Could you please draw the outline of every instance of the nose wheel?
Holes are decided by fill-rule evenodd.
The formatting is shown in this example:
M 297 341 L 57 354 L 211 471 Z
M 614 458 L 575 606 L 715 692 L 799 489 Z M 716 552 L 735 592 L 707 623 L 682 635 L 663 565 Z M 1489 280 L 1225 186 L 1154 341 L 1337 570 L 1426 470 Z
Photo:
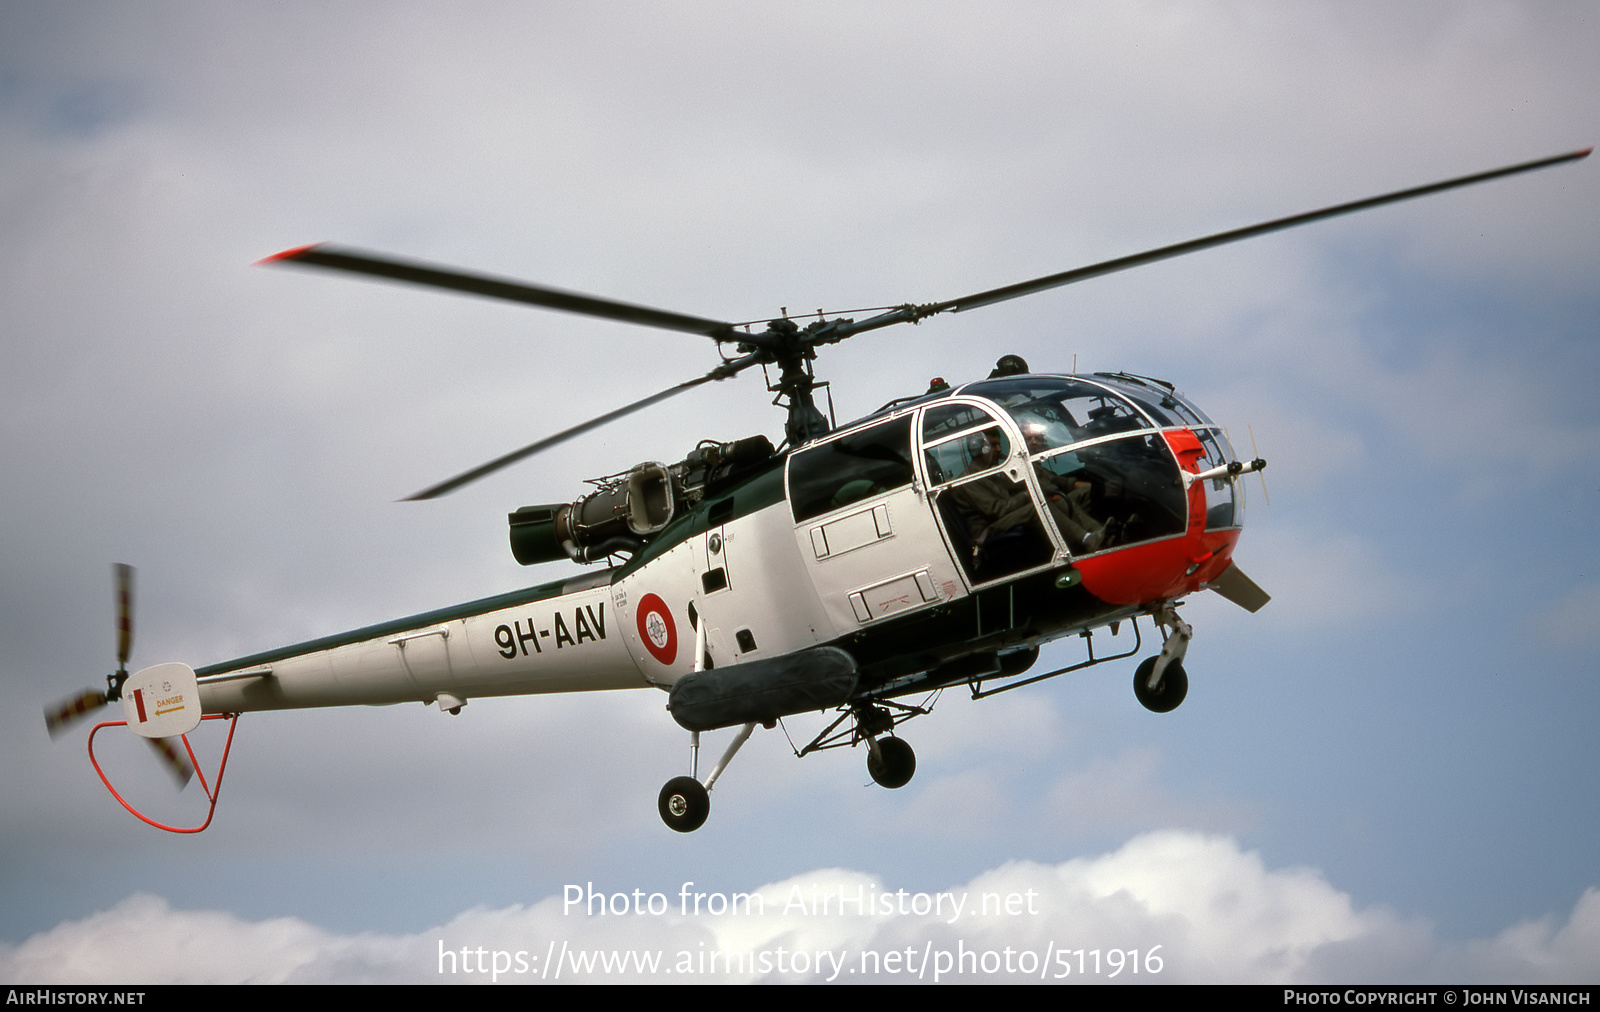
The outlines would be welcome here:
M 1164 713 L 1174 710 L 1183 702 L 1188 690 L 1188 679 L 1182 663 L 1193 634 L 1192 628 L 1177 615 L 1175 602 L 1164 602 L 1151 612 L 1152 617 L 1162 629 L 1164 642 L 1161 652 L 1139 664 L 1134 677 L 1134 689 L 1136 697 L 1145 708 L 1153 712 Z
M 1164 713 L 1174 710 L 1182 703 L 1188 690 L 1187 674 L 1181 664 L 1175 661 L 1167 664 L 1155 686 L 1149 685 L 1159 657 L 1150 657 L 1141 663 L 1136 670 L 1133 686 L 1138 701 L 1151 712 Z

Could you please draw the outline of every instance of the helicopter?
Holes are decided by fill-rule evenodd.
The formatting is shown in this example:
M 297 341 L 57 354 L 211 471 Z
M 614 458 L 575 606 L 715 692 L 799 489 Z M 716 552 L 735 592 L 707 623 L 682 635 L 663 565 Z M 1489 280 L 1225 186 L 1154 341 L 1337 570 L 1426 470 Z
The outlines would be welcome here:
M 755 729 L 812 711 L 835 715 L 796 755 L 864 745 L 870 779 L 891 790 L 911 782 L 917 757 L 899 730 L 955 685 L 977 699 L 1143 653 L 1145 624 L 1159 633 L 1159 646 L 1134 666 L 1133 694 L 1147 710 L 1170 713 L 1187 695 L 1186 652 L 1195 632 L 1177 611 L 1187 596 L 1209 590 L 1254 613 L 1271 599 L 1233 560 L 1243 525 L 1242 478 L 1267 467 L 1264 458 L 1240 459 L 1223 429 L 1168 381 L 1122 372 L 1039 374 L 1015 354 L 1002 357 L 988 378 L 954 385 L 941 381 L 841 426 L 817 404 L 819 350 L 867 331 L 973 309 L 1301 225 L 1587 158 L 1585 149 L 1283 217 L 940 302 L 883 307 L 860 321 L 835 313 L 731 323 L 326 244 L 299 246 L 258 263 L 337 271 L 697 335 L 714 341 L 720 361 L 712 370 L 532 443 L 407 497 L 430 500 L 671 397 L 760 367 L 786 418 L 780 445 L 761 434 L 729 441 L 703 440 L 678 462 L 649 461 L 591 480 L 592 490 L 569 501 L 523 506 L 507 514 L 510 551 L 523 566 L 567 560 L 590 568 L 580 575 L 202 667 L 168 662 L 130 674 L 133 570 L 116 567 L 117 667 L 105 683 L 46 709 L 51 734 L 117 700 L 126 719 L 98 724 L 88 739 L 91 759 L 106 786 L 130 812 L 157 828 L 196 833 L 210 825 L 239 714 L 255 710 L 421 702 L 453 715 L 479 697 L 635 688 L 664 691 L 668 713 L 690 736 L 689 773 L 666 781 L 657 808 L 669 829 L 692 833 L 708 820 L 711 790 Z M 199 775 L 211 805 L 203 825 L 180 829 L 149 820 L 117 793 L 94 757 L 94 735 L 120 723 L 149 740 L 181 781 L 200 770 L 187 736 L 205 719 L 231 722 L 214 781 Z M 1044 643 L 1080 636 L 1086 658 L 1045 673 L 1032 672 Z M 701 733 L 739 728 L 706 777 L 698 771 Z

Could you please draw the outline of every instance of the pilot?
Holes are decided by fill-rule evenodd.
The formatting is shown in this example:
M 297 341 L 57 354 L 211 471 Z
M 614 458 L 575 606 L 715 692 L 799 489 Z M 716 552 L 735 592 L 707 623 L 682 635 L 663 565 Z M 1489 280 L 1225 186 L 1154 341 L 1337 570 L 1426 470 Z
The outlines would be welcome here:
M 997 472 L 956 487 L 949 493 L 967 528 L 975 564 L 981 566 L 987 549 L 999 538 L 1020 531 L 1037 518 L 1037 512 L 1025 485 L 1015 484 L 1002 473 Z M 967 474 L 997 468 L 1004 460 L 1004 450 L 1000 429 L 990 428 L 968 438 L 968 447 L 971 461 Z
M 1106 525 L 1096 520 L 1089 512 L 1087 506 L 1092 494 L 1092 485 L 1086 479 L 1057 473 L 1045 467 L 1043 461 L 1034 463 L 1034 471 L 1043 491 L 1052 517 L 1073 548 L 1092 553 L 1102 547 L 1107 538 Z M 1039 422 L 1024 424 L 1024 435 L 1030 454 L 1036 454 L 1050 448 L 1045 425 Z

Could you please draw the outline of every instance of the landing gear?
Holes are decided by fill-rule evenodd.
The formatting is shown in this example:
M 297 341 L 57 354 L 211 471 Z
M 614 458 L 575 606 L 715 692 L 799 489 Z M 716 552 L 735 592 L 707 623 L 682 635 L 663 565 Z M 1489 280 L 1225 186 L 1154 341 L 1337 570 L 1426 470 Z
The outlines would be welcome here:
M 1134 691 L 1140 703 L 1152 712 L 1165 713 L 1176 709 L 1185 698 L 1188 687 L 1187 676 L 1182 664 L 1189 643 L 1193 635 L 1193 629 L 1178 616 L 1174 602 L 1164 602 L 1152 611 L 1152 617 L 1162 629 L 1164 640 L 1163 648 L 1157 656 L 1146 659 L 1137 668 L 1134 679 Z
M 916 765 L 915 755 L 911 746 L 903 740 L 895 737 L 884 737 L 877 739 L 869 739 L 869 750 L 867 760 L 867 769 L 874 782 L 885 788 L 896 789 L 906 785 L 914 776 Z
M 880 786 L 891 789 L 903 787 L 913 778 L 916 766 L 915 754 L 910 745 L 903 740 L 889 735 L 896 722 L 895 715 L 883 706 L 859 705 L 852 710 L 856 723 L 853 735 L 854 740 L 865 740 L 868 746 L 867 769 L 872 780 Z
M 1150 686 L 1150 680 L 1156 668 L 1159 657 L 1149 657 L 1139 665 L 1134 676 L 1134 692 L 1140 703 L 1150 711 L 1164 713 L 1174 710 L 1184 701 L 1188 688 L 1187 675 L 1180 662 L 1174 661 L 1167 664 L 1155 686 Z
M 658 800 L 659 813 L 668 827 L 682 833 L 692 832 L 704 824 L 709 814 L 709 793 L 736 753 L 750 737 L 756 725 L 752 722 L 744 725 L 703 783 L 698 780 L 698 761 L 700 734 L 697 730 L 691 734 L 691 775 L 674 778 L 663 787 Z
M 913 717 L 928 713 L 929 709 L 882 699 L 860 700 L 841 709 L 839 716 L 802 749 L 795 751 L 798 758 L 819 750 L 867 744 L 867 771 L 877 785 L 891 789 L 903 787 L 912 779 L 916 769 L 915 753 L 909 743 L 892 735 L 896 726 Z
M 699 781 L 689 776 L 680 776 L 667 782 L 660 792 L 658 806 L 661 817 L 669 828 L 680 833 L 692 832 L 704 824 L 708 817 L 710 804 L 707 790 Z

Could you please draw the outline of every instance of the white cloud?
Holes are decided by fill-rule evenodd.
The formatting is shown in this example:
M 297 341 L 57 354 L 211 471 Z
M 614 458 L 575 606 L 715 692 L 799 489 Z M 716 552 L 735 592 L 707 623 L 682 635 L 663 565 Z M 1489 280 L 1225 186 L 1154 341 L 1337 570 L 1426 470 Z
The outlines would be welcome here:
M 250 921 L 223 912 L 174 910 L 161 898 L 143 894 L 0 951 L 0 979 L 21 983 L 443 982 L 488 983 L 549 981 L 788 982 L 870 979 L 883 982 L 1005 980 L 1304 983 L 1333 981 L 1562 982 L 1593 980 L 1600 971 L 1600 891 L 1588 889 L 1564 924 L 1553 917 L 1519 924 L 1489 939 L 1457 944 L 1434 940 L 1428 927 L 1377 908 L 1361 909 L 1312 868 L 1273 869 L 1230 838 L 1169 829 L 1136 837 L 1113 853 L 1058 864 L 1008 863 L 938 893 L 918 893 L 861 873 L 832 869 L 809 872 L 753 890 L 760 900 L 703 894 L 687 883 L 677 895 L 638 893 L 622 882 L 598 887 L 595 900 L 584 883 L 530 906 L 467 910 L 442 926 L 412 935 L 334 934 L 292 917 Z
M 341 947 L 341 940 L 296 918 L 280 918 L 251 922 L 220 911 L 174 911 L 162 898 L 139 893 L 104 911 L 35 936 L 4 955 L 4 978 L 11 982 L 110 982 L 120 979 L 143 983 L 281 983 L 297 968 L 326 958 Z

